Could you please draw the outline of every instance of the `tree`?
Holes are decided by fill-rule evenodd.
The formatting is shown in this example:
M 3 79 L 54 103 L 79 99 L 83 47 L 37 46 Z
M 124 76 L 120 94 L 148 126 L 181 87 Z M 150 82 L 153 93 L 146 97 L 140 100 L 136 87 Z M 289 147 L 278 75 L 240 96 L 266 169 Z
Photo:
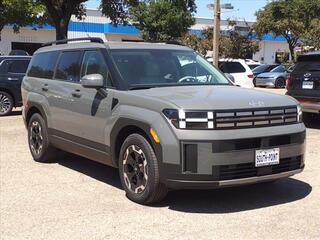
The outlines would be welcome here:
M 42 5 L 31 0 L 0 0 L 0 41 L 1 39 L 1 32 L 6 25 L 12 25 L 14 32 L 18 33 L 20 28 L 27 25 L 38 24 L 42 24 L 45 20 L 44 14 L 45 9 Z
M 307 31 L 304 36 L 305 39 L 307 44 L 316 48 L 319 50 L 320 50 L 320 19 L 314 19 L 311 23 L 310 27 L 310 31 Z
M 277 0 L 269 3 L 261 10 L 256 13 L 257 18 L 257 22 L 254 26 L 256 33 L 260 36 L 267 33 L 272 33 L 275 35 L 281 35 L 285 37 L 289 46 L 291 58 L 294 54 L 294 48 L 299 45 L 299 41 L 303 41 L 302 37 L 308 36 L 308 32 L 313 30 L 313 23 L 314 19 L 319 18 L 320 10 L 320 0 Z
M 143 1 L 136 5 L 129 8 L 129 15 L 130 19 L 137 28 L 141 31 L 143 39 L 150 41 L 157 41 L 176 40 L 183 35 L 188 32 L 188 30 L 195 22 L 193 14 L 196 10 L 195 0 L 146 0 L 148 1 Z
M 37 0 L 43 3 L 46 7 L 52 23 L 56 29 L 56 40 L 67 38 L 67 33 L 70 20 L 73 13 L 80 21 L 85 15 L 85 8 L 84 3 L 88 0 Z M 110 17 L 111 21 L 115 23 L 121 23 L 126 22 L 127 16 L 127 10 L 128 6 L 137 4 L 138 0 L 101 0 L 100 8 L 103 14 Z
M 210 40 L 206 38 L 198 37 L 196 34 L 189 32 L 185 34 L 178 40 L 181 42 L 181 43 L 193 49 L 202 55 L 206 55 L 207 51 L 212 50 L 212 40 L 210 43 Z
M 229 20 L 229 26 L 232 28 L 226 33 L 221 33 L 219 43 L 220 41 L 219 55 L 228 58 L 250 58 L 253 54 L 259 50 L 258 43 L 250 40 L 251 30 L 247 35 L 242 35 L 236 31 L 234 27 L 236 23 Z M 212 50 L 213 31 L 212 27 L 205 29 L 202 33 L 203 37 L 198 37 L 195 35 L 190 33 L 181 38 L 182 43 L 192 48 L 202 54 L 205 55 L 207 51 Z

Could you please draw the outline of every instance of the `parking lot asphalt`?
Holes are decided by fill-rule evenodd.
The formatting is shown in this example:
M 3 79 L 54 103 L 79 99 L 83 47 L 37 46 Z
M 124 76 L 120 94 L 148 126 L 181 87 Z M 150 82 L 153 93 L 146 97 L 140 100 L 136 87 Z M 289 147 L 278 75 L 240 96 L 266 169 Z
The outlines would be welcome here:
M 57 158 L 54 164 L 41 164 L 33 161 L 28 149 L 26 133 L 20 111 L 16 111 L 10 116 L 0 118 L 0 239 L 165 239 L 320 239 L 320 119 L 315 119 L 307 123 L 307 149 L 305 170 L 299 175 L 272 183 L 214 190 L 187 190 L 171 192 L 163 202 L 153 206 L 142 206 L 129 201 L 122 190 L 117 170 L 79 157 L 68 155 Z M 283 90 L 260 89 L 283 94 Z

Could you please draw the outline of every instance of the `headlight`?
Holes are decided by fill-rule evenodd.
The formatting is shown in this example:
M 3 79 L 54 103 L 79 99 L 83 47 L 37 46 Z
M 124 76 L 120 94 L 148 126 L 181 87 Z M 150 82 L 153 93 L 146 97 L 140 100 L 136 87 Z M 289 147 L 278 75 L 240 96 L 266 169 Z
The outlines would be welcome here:
M 174 109 L 165 109 L 164 108 L 163 113 L 172 124 L 177 128 L 179 128 L 179 114 L 178 110 Z
M 302 110 L 300 105 L 297 105 L 297 120 L 298 122 L 302 122 Z
M 206 129 L 213 129 L 214 127 L 213 116 L 213 112 L 212 111 L 206 112 L 208 111 L 189 111 L 185 112 L 184 110 L 166 109 L 162 111 L 167 118 L 176 128 L 181 129 L 199 129 L 197 130 Z

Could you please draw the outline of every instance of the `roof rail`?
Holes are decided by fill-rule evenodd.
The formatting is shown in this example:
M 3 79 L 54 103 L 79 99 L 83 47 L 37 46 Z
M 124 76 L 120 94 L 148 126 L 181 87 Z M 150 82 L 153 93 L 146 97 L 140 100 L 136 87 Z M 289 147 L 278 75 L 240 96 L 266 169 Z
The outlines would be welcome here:
M 135 40 L 129 39 L 122 39 L 122 42 L 138 42 L 153 43 L 160 43 L 169 44 L 178 45 L 185 46 L 184 44 L 180 42 L 175 40 L 171 40 L 157 41 L 147 41 L 140 39 Z
M 42 47 L 54 45 L 63 44 L 70 42 L 77 41 L 88 41 L 98 43 L 104 43 L 104 42 L 101 38 L 93 37 L 85 37 L 87 38 L 82 38 L 66 39 L 60 40 L 49 42 L 42 44 Z

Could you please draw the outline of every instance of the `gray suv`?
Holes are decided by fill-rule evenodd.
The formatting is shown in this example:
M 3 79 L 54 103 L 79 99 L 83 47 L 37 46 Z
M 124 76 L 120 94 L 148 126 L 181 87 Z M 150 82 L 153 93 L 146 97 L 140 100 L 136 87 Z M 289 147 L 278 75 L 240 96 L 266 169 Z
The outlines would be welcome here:
M 213 188 L 270 181 L 300 173 L 304 167 L 305 139 L 305 127 L 301 120 L 301 111 L 297 101 L 289 97 L 237 87 L 218 70 L 191 49 L 183 46 L 161 43 L 103 43 L 101 39 L 89 38 L 87 39 L 65 40 L 46 44 L 34 54 L 22 86 L 22 94 L 24 106 L 23 112 L 24 120 L 28 130 L 28 140 L 31 153 L 35 161 L 48 162 L 55 159 L 58 149 L 66 151 L 118 168 L 122 185 L 128 198 L 136 202 L 144 204 L 160 201 L 166 194 L 169 189 L 196 188 Z

